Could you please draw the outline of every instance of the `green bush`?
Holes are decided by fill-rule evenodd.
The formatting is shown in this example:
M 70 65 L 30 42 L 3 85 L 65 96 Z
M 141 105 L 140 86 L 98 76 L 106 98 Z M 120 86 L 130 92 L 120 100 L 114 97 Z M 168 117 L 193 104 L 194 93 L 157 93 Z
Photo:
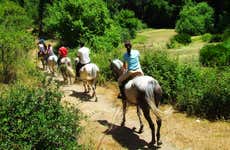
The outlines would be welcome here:
M 229 100 L 230 94 L 230 71 L 229 69 L 223 70 L 216 69 L 212 69 L 210 70 L 206 70 L 202 75 L 203 89 L 203 93 L 202 97 L 199 101 L 198 107 L 198 111 L 195 113 L 204 117 L 212 119 L 230 119 L 230 98 Z
M 3 77 L 2 81 L 5 83 L 9 83 L 15 81 L 17 78 L 17 72 L 20 67 L 18 67 L 23 65 L 23 60 L 27 59 L 27 54 L 32 47 L 33 47 L 34 39 L 29 33 L 21 31 L 16 31 L 11 29 L 7 29 L 3 26 L 0 26 L 0 43 L 1 47 L 0 52 L 0 63 L 2 66 L 2 68 L 0 68 L 0 72 Z M 21 63 L 18 62 L 20 61 Z
M 230 119 L 230 110 L 228 109 L 230 106 L 229 94 L 230 82 L 229 69 L 225 71 L 221 70 L 212 69 L 207 69 L 203 70 L 200 68 L 189 66 L 182 66 L 178 68 L 177 87 L 177 99 L 176 108 L 182 111 L 186 111 L 190 115 L 195 115 L 211 119 Z
M 10 28 L 14 28 L 16 30 L 21 30 L 26 29 L 32 25 L 32 21 L 27 15 L 26 11 L 21 7 L 15 3 L 11 1 L 5 1 L 0 3 L 0 25 L 1 25 L 8 29 Z
M 188 34 L 184 33 L 180 33 L 176 35 L 171 38 L 169 43 L 167 43 L 167 47 L 170 48 L 175 48 L 181 46 L 182 43 L 182 45 L 186 45 L 190 43 L 191 43 L 191 36 Z
M 229 39 L 230 37 L 230 27 L 227 27 L 224 32 L 222 36 L 222 39 L 225 40 Z
M 222 42 L 223 40 L 222 35 L 220 34 L 213 34 L 209 42 L 211 43 L 214 42 Z
M 213 27 L 214 19 L 213 20 L 214 13 L 213 9 L 205 2 L 202 2 L 197 4 L 189 3 L 185 5 L 180 13 L 179 20 L 177 20 L 176 25 L 176 31 L 179 33 L 186 33 L 190 35 L 198 35 L 213 31 Z
M 208 42 L 211 40 L 212 36 L 210 33 L 207 33 L 203 34 L 201 38 L 203 40 L 201 41 Z
M 124 40 L 127 40 L 129 37 L 134 38 L 136 35 L 136 31 L 142 29 L 143 27 L 143 25 L 141 21 L 136 18 L 134 12 L 130 10 L 122 10 L 118 13 L 117 13 L 115 17 L 114 18 L 114 19 L 120 26 L 128 31 L 129 35 L 125 35 L 128 37 L 124 37 Z
M 203 90 L 201 85 L 202 83 L 200 71 L 200 68 L 196 68 L 188 65 L 181 65 L 177 67 L 178 76 L 177 74 L 176 84 L 177 98 L 176 108 L 182 111 L 186 111 L 189 115 L 194 114 L 197 112 L 199 100 L 201 99 L 203 91 L 202 93 L 202 89 Z
M 92 38 L 96 36 L 103 36 L 107 28 L 109 28 L 112 21 L 109 16 L 109 12 L 105 4 L 102 0 L 67 0 L 69 1 L 63 0 L 57 0 L 52 3 L 49 7 L 44 21 L 46 32 L 50 32 L 57 33 L 58 38 L 62 40 L 66 44 L 70 46 L 78 46 L 79 41 L 82 39 L 86 39 L 90 43 Z
M 149 75 L 153 77 L 157 80 L 158 80 L 163 89 L 164 93 L 164 102 L 167 102 L 167 100 L 174 102 L 176 99 L 176 79 L 177 73 L 176 69 L 178 64 L 177 65 L 177 61 L 173 60 L 170 59 L 168 55 L 165 52 L 159 51 L 155 52 L 149 52 L 143 55 L 143 58 L 141 58 L 141 65 L 143 70 L 146 75 Z
M 203 47 L 200 51 L 200 55 L 199 59 L 200 63 L 204 66 L 224 66 L 229 65 L 230 61 L 230 49 L 227 48 L 221 44 L 216 44 L 218 45 L 207 45 Z
M 50 88 L 50 86 L 45 84 L 44 86 L 35 88 L 36 87 L 28 87 L 18 84 L 13 87 L 7 92 L 1 93 L 0 100 L 0 112 L 1 116 L 0 125 L 1 126 L 0 131 L 0 145 L 1 149 L 76 149 L 81 147 L 77 143 L 76 138 L 80 130 L 79 126 L 79 118 L 78 111 L 71 112 L 65 109 L 60 105 L 61 95 L 56 88 Z

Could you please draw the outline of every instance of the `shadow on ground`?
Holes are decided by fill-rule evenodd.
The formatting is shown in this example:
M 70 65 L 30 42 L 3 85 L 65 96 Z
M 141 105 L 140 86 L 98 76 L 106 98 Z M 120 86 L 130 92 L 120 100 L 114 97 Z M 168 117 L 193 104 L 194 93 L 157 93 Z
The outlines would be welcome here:
M 115 140 L 121 145 L 126 148 L 130 150 L 135 150 L 139 149 L 144 150 L 155 150 L 158 148 L 156 147 L 148 147 L 148 143 L 144 140 L 139 138 L 139 137 L 134 130 L 131 129 L 124 126 L 120 126 L 110 123 L 106 120 L 98 120 L 99 123 L 103 125 L 108 127 L 109 128 L 104 131 L 104 134 L 111 135 L 112 135 L 113 139 Z
M 73 97 L 79 98 L 79 100 L 84 101 L 91 101 L 92 97 L 87 93 L 83 92 L 79 92 L 72 90 L 72 94 L 68 95 L 70 96 L 74 96 Z

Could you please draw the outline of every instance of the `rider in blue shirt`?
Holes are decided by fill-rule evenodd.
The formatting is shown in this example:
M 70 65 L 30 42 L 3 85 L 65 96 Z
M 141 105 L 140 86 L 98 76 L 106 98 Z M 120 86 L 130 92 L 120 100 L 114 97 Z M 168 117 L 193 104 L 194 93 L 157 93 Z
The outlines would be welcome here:
M 124 96 L 123 90 L 124 86 L 124 85 L 127 81 L 127 80 L 135 77 L 140 75 L 144 75 L 142 70 L 141 67 L 139 60 L 140 54 L 138 50 L 133 50 L 132 47 L 131 43 L 128 41 L 124 43 L 127 51 L 124 55 L 123 58 L 124 59 L 123 66 L 123 73 L 118 79 L 119 89 L 120 87 L 121 92 L 121 96 L 118 97 Z

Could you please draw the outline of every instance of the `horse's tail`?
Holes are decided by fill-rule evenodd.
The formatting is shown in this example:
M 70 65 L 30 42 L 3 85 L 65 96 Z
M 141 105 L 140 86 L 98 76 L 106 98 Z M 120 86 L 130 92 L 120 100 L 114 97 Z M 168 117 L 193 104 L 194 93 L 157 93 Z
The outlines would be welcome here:
M 92 67 L 92 71 L 91 74 L 92 72 L 92 77 L 95 78 L 97 78 L 98 77 L 99 69 L 97 65 L 95 64 L 94 63 Z
M 72 67 L 68 66 L 67 65 L 66 70 L 70 75 L 71 77 L 75 77 L 74 70 L 73 71 Z
M 157 108 L 156 99 L 157 97 L 158 99 L 158 95 L 156 95 L 157 93 L 155 92 L 157 87 L 158 87 L 159 83 L 158 85 L 157 81 L 153 80 L 151 81 L 149 81 L 145 91 L 145 97 L 147 100 L 147 102 L 150 108 L 154 114 L 158 119 L 161 119 L 162 117 L 163 112 L 162 112 Z

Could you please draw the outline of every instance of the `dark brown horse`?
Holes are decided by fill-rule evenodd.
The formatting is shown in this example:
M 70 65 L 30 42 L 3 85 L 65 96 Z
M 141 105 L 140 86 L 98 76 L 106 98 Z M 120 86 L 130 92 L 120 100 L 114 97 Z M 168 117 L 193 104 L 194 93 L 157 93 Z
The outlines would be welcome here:
M 162 90 L 157 80 L 149 76 L 139 76 L 130 80 L 126 83 L 124 88 L 125 98 L 122 98 L 123 110 L 123 119 L 121 125 L 122 126 L 124 126 L 125 122 L 125 118 L 127 103 L 129 103 L 136 106 L 137 108 L 137 112 L 140 123 L 140 127 L 139 132 L 141 133 L 143 129 L 143 124 L 141 120 L 140 113 L 140 108 L 142 109 L 144 116 L 148 122 L 152 132 L 152 139 L 150 143 L 150 146 L 155 146 L 153 145 L 157 142 L 157 145 L 161 144 L 160 137 L 160 130 L 162 122 L 161 116 L 161 112 L 158 108 L 159 103 L 162 96 Z M 118 78 L 123 72 L 121 71 L 122 69 L 123 64 L 120 60 L 116 59 L 110 62 L 110 66 L 114 75 Z M 157 119 L 156 121 L 157 123 L 157 130 L 156 135 L 157 141 L 155 139 L 155 129 L 154 124 L 150 116 L 150 111 L 151 109 Z

